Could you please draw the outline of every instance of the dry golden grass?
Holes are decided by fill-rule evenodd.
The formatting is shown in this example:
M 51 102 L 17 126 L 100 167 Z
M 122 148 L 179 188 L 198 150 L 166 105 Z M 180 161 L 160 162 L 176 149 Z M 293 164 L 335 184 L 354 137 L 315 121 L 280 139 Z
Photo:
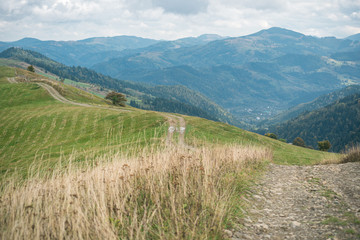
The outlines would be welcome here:
M 105 157 L 94 163 L 101 162 L 97 166 L 75 169 L 70 163 L 66 169 L 60 167 L 49 176 L 43 177 L 34 176 L 22 183 L 15 180 L 9 180 L 1 185 L 0 214 L 0 239 L 191 239 L 222 238 L 225 219 L 231 214 L 234 196 L 240 194 L 239 185 L 250 172 L 272 158 L 271 152 L 264 148 L 238 146 L 216 147 L 194 149 L 170 148 L 163 151 L 151 152 L 146 150 L 136 158 L 128 158 L 119 156 Z
M 342 154 L 333 155 L 332 157 L 328 157 L 322 160 L 320 164 L 338 164 L 352 162 L 360 162 L 360 145 L 356 145 L 354 146 L 353 146 L 348 149 Z
M 319 164 L 322 165 L 333 164 L 337 164 L 341 163 L 342 158 L 343 156 L 339 154 L 337 155 L 333 154 L 335 155 L 330 156 L 326 156 L 328 157 L 322 159 Z
M 351 147 L 346 151 L 346 155 L 341 159 L 341 163 L 356 162 L 360 162 L 360 145 L 356 145 Z

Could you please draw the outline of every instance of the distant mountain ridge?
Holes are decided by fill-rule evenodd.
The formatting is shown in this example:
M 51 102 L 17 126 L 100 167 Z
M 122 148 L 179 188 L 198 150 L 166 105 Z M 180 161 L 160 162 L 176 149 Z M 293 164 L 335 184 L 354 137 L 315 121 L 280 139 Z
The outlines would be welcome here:
M 346 37 L 348 38 L 345 38 L 349 40 L 360 41 L 360 33 L 356 34 Z
M 96 37 L 75 41 L 54 41 L 52 40 L 44 41 L 34 38 L 24 38 L 20 40 L 12 42 L 0 42 L 0 52 L 11 47 L 18 47 L 39 52 L 48 57 L 64 64 L 72 66 L 83 66 L 88 67 L 121 54 L 122 50 L 141 49 L 156 44 L 162 44 L 170 43 L 174 48 L 178 47 L 191 46 L 205 43 L 216 40 L 223 39 L 224 37 L 214 34 L 205 34 L 198 37 L 192 37 L 184 38 L 173 41 L 165 41 L 125 35 L 112 37 Z
M 161 41 L 131 36 L 119 36 L 115 37 L 98 37 L 75 41 L 43 41 L 33 38 L 26 38 L 13 42 L 0 42 L 0 52 L 11 47 L 18 47 L 39 52 L 48 57 L 64 64 L 72 66 L 89 66 L 99 61 L 110 58 L 117 55 L 121 51 L 125 49 L 142 48 L 159 42 Z

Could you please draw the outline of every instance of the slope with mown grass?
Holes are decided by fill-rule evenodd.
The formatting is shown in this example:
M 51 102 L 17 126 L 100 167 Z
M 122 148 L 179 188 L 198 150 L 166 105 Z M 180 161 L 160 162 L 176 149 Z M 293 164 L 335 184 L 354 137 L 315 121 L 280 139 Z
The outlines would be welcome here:
M 95 107 L 89 108 L 64 104 L 56 101 L 43 89 L 33 83 L 25 83 L 11 84 L 7 81 L 7 77 L 16 77 L 15 74 L 29 79 L 38 77 L 38 75 L 17 69 L 1 67 L 1 81 L 0 90 L 2 98 L 0 103 L 1 115 L 0 119 L 1 143 L 0 158 L 2 162 L 1 168 L 2 172 L 17 168 L 26 169 L 31 163 L 42 160 L 42 164 L 48 161 L 50 166 L 62 156 L 64 157 L 76 151 L 77 159 L 85 159 L 93 157 L 99 154 L 112 153 L 118 151 L 128 150 L 142 142 L 142 147 L 146 143 L 160 142 L 164 138 L 166 129 L 164 116 L 156 113 L 137 110 L 126 112 L 117 112 L 110 109 L 104 109 Z M 224 144 L 233 143 L 245 145 L 263 146 L 268 147 L 274 151 L 275 161 L 279 163 L 294 164 L 309 164 L 320 161 L 329 155 L 322 152 L 314 151 L 285 144 L 229 125 L 192 117 L 185 117 L 187 123 L 186 140 L 190 145 L 200 142 Z M 81 102 L 107 106 L 106 101 L 77 89 L 64 85 L 64 95 L 71 99 Z
M 1 164 L 0 168 L 2 173 L 16 169 L 24 171 L 33 163 L 39 162 L 43 165 L 51 166 L 61 158 L 71 155 L 78 161 L 92 158 L 100 154 L 108 154 L 137 148 L 147 144 L 159 142 L 165 134 L 165 125 L 166 119 L 160 115 L 152 112 L 138 111 L 121 112 L 97 107 L 84 107 L 61 103 L 52 98 L 48 92 L 35 83 L 24 83 L 10 84 L 5 78 L 15 76 L 14 69 L 1 68 L 0 101 L 0 131 L 1 135 L 0 142 L 0 158 Z M 93 100 L 85 94 L 73 98 L 88 103 Z M 70 87 L 65 87 L 70 96 L 76 94 L 77 90 Z M 74 90 L 74 92 L 69 91 L 68 89 Z

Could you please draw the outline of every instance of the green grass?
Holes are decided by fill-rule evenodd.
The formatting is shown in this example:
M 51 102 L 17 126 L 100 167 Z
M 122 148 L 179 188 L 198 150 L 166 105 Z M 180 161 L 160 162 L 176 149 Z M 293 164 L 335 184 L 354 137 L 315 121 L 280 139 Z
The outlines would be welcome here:
M 0 66 L 4 66 L 15 65 L 19 62 L 18 61 L 10 59 L 8 59 L 0 58 Z
M 9 83 L 7 79 L 9 77 L 13 77 L 15 76 L 15 72 L 13 68 L 11 68 L 4 66 L 0 66 L 0 84 L 4 84 L 5 82 L 5 84 Z
M 3 80 L 6 76 L 10 76 L 14 71 L 1 69 L 0 97 L 0 173 L 17 170 L 25 172 L 30 165 L 40 161 L 49 167 L 60 159 L 70 155 L 76 156 L 77 161 L 89 159 L 98 155 L 129 151 L 146 145 L 158 143 L 166 133 L 166 120 L 160 115 L 155 113 L 142 111 L 134 111 L 122 112 L 94 107 L 84 107 L 64 104 L 53 99 L 44 89 L 33 83 L 23 83 L 11 84 Z M 76 89 L 70 93 L 76 94 Z M 87 99 L 83 95 L 82 99 Z M 91 98 L 86 100 L 91 101 Z
M 258 134 L 246 131 L 230 125 L 218 122 L 209 121 L 195 117 L 185 117 L 187 125 L 186 136 L 186 140 L 191 143 L 196 144 L 199 142 L 225 144 L 234 143 L 244 145 L 265 146 L 273 150 L 274 158 L 274 163 L 284 164 L 307 165 L 320 163 L 322 159 L 333 157 L 334 154 L 325 152 L 318 151 L 291 145 L 277 140 L 262 136 Z
M 154 137 L 155 135 L 163 137 L 166 135 L 166 121 L 163 116 L 153 112 L 142 111 L 133 109 L 128 112 L 120 112 L 107 109 L 83 107 L 60 103 L 52 98 L 44 89 L 33 83 L 27 83 L 9 84 L 6 78 L 15 76 L 14 68 L 0 67 L 0 135 L 0 170 L 3 174 L 8 170 L 20 169 L 24 171 L 32 164 L 40 161 L 52 164 L 62 158 L 75 153 L 79 161 L 97 156 L 101 154 L 108 154 L 120 151 L 127 151 L 136 147 L 140 147 L 155 142 L 161 142 L 160 137 Z M 184 116 L 187 125 L 186 132 L 186 142 L 191 145 L 215 143 L 220 144 L 238 144 L 248 146 L 264 146 L 273 150 L 274 162 L 284 164 L 314 164 L 331 155 L 330 153 L 321 152 L 294 146 L 222 123 L 210 121 L 195 117 Z M 64 89 L 64 96 L 73 101 L 104 106 L 109 106 L 105 100 L 71 86 L 60 84 Z M 17 68 L 17 74 L 21 75 L 33 80 L 44 77 Z
M 109 106 L 112 103 L 100 97 L 82 90 L 76 88 L 68 85 L 63 85 L 65 89 L 65 92 L 64 97 L 65 97 L 70 100 L 77 102 L 92 104 Z
M 327 225 L 332 225 L 345 226 L 347 225 L 346 222 L 336 217 L 332 216 L 328 216 L 325 220 L 322 221 L 322 224 Z

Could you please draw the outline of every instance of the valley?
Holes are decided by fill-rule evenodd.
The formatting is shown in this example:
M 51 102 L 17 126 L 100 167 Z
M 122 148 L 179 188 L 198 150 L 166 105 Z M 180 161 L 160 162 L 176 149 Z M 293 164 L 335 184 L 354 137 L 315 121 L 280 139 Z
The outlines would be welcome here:
M 10 43 L 0 43 L 0 88 L 0 239 L 234 239 L 315 239 L 357 239 L 360 235 L 358 188 L 359 148 L 358 148 L 360 88 L 359 61 L 355 53 L 360 49 L 360 41 L 353 39 L 318 38 L 279 28 L 271 28 L 247 36 L 232 38 L 211 35 L 167 41 L 161 41 L 132 37 L 96 38 L 70 42 L 42 41 L 30 38 Z M 124 107 L 117 106 L 104 98 L 111 90 L 121 93 L 128 99 Z M 332 152 L 315 150 L 317 142 L 330 139 Z M 290 144 L 296 136 L 306 140 L 306 147 Z

